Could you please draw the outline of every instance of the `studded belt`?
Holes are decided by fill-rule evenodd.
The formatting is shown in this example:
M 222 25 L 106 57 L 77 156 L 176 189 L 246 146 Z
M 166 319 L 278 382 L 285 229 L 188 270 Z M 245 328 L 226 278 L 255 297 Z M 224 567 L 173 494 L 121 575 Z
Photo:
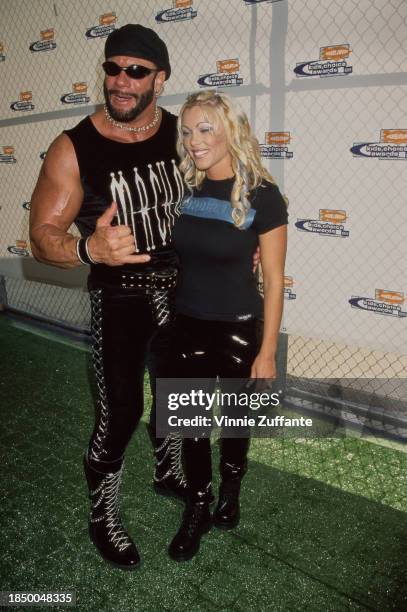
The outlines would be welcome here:
M 91 273 L 88 280 L 88 286 L 89 290 L 101 288 L 113 292 L 122 291 L 126 294 L 136 295 L 139 294 L 144 295 L 161 291 L 171 290 L 176 287 L 178 272 L 178 267 L 173 265 L 169 265 L 154 269 L 140 270 L 125 270 L 100 264 L 100 265 L 91 266 Z
M 174 268 L 140 274 L 132 272 L 120 272 L 120 281 L 119 286 L 122 288 L 135 289 L 168 290 L 173 288 L 176 286 L 178 271 Z

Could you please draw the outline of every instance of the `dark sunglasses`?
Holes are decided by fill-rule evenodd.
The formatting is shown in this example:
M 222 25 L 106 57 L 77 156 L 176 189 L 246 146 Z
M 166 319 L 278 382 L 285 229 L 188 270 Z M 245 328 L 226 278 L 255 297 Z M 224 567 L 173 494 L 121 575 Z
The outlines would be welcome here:
M 107 61 L 102 64 L 102 66 L 105 72 L 108 76 L 118 76 L 122 70 L 132 79 L 141 79 L 147 76 L 153 72 L 160 70 L 158 69 L 151 69 L 144 66 L 135 64 L 125 67 L 120 66 L 114 62 L 110 61 Z

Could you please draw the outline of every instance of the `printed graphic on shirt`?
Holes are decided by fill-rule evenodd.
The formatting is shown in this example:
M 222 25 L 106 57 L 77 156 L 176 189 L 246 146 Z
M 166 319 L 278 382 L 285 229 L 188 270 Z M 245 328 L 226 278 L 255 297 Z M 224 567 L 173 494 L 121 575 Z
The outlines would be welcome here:
M 177 167 L 175 159 L 171 159 L 171 165 L 162 160 L 148 165 L 147 173 L 142 176 L 137 166 L 133 168 L 134 176 L 131 181 L 126 180 L 123 171 L 111 172 L 110 188 L 113 201 L 117 201 L 118 207 L 117 219 L 119 225 L 124 224 L 130 227 L 134 236 L 136 253 L 144 251 L 142 242 L 145 242 L 145 250 L 150 251 L 170 244 L 172 230 L 184 193 L 184 189 L 181 175 Z
M 200 198 L 191 197 L 183 203 L 181 210 L 181 214 L 184 214 L 197 217 L 222 221 L 235 225 L 232 216 L 232 208 L 230 202 L 208 197 L 198 197 Z M 245 222 L 242 226 L 242 229 L 248 229 L 253 222 L 255 215 L 255 210 L 251 208 L 248 213 Z

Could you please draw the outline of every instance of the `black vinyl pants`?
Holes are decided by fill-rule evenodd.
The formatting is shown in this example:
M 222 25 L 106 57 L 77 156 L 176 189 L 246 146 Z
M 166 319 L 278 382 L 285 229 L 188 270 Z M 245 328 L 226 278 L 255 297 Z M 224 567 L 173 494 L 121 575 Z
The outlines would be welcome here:
M 234 322 L 226 322 L 196 319 L 185 315 L 177 315 L 173 328 L 172 353 L 174 364 L 173 374 L 179 378 L 203 378 L 216 380 L 218 376 L 222 391 L 227 391 L 222 384 L 222 379 L 242 379 L 249 378 L 252 364 L 258 352 L 261 329 L 261 323 L 256 319 Z M 184 448 L 185 470 L 190 496 L 193 499 L 202 496 L 210 487 L 212 476 L 210 439 L 206 437 L 184 439 Z M 238 467 L 243 475 L 246 469 L 249 438 L 225 438 L 221 437 L 221 475 L 228 463 Z
M 122 458 L 126 448 L 143 413 L 144 399 L 144 377 L 145 365 L 149 367 L 151 386 L 153 392 L 155 377 L 160 375 L 161 370 L 167 362 L 168 334 L 173 318 L 173 302 L 174 290 L 135 293 L 128 290 L 101 288 L 91 288 L 93 364 L 96 376 L 98 398 L 95 427 L 89 443 L 88 458 L 90 464 L 101 466 L 101 462 L 110 463 Z M 153 403 L 151 421 L 155 426 L 155 399 L 153 393 Z

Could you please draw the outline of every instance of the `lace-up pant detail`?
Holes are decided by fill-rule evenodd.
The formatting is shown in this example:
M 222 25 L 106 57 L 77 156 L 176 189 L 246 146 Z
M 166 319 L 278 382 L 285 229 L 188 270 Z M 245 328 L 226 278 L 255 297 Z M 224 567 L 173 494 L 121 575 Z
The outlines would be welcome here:
M 91 289 L 93 360 L 98 396 L 95 427 L 90 441 L 88 454 L 90 462 L 96 466 L 96 462 L 111 462 L 123 456 L 128 443 L 143 413 L 144 399 L 144 372 L 147 363 L 149 366 L 153 397 L 152 419 L 155 419 L 154 382 L 156 376 L 164 376 L 168 358 L 168 330 L 172 321 L 172 294 L 174 290 L 149 292 L 133 294 L 127 289 L 111 289 L 102 287 Z
M 172 310 L 170 300 L 169 291 L 154 291 L 149 297 L 151 306 L 152 314 L 157 325 L 160 327 L 164 326 L 169 323 L 171 315 Z
M 90 449 L 89 456 L 95 460 L 103 460 L 103 456 L 107 453 L 104 447 L 104 442 L 107 434 L 108 426 L 108 409 L 103 367 L 103 361 L 102 352 L 103 348 L 102 325 L 102 289 L 90 292 L 92 319 L 91 325 L 92 341 L 92 355 L 98 393 L 98 404 L 97 408 L 99 413 L 98 423 L 94 433 Z

